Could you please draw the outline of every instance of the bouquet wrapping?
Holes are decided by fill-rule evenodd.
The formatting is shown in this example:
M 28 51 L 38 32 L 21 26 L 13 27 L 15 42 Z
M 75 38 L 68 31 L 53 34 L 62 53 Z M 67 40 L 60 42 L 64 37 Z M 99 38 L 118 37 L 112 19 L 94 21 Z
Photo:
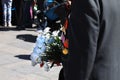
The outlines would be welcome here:
M 51 32 L 49 27 L 48 27 L 43 30 L 39 31 L 39 35 L 37 37 L 36 42 L 30 57 L 31 58 L 32 66 L 34 66 L 38 64 L 40 64 L 41 68 L 43 65 L 46 71 L 49 71 L 51 67 L 54 67 L 52 66 L 56 63 L 58 65 L 60 65 L 62 60 L 61 61 L 61 56 L 64 54 L 62 53 L 63 45 L 61 39 L 61 35 L 58 34 L 60 34 L 60 30 L 58 30 Z

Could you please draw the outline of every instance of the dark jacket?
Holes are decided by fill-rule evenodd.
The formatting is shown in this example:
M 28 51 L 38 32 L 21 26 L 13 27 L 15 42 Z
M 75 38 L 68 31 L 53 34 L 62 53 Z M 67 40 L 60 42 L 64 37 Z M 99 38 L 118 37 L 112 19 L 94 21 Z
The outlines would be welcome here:
M 70 20 L 69 32 L 69 54 L 68 59 L 67 66 L 65 66 L 65 72 L 66 80 L 120 80 L 120 9 L 119 11 L 120 5 L 120 0 L 73 0 L 72 3 L 71 15 Z

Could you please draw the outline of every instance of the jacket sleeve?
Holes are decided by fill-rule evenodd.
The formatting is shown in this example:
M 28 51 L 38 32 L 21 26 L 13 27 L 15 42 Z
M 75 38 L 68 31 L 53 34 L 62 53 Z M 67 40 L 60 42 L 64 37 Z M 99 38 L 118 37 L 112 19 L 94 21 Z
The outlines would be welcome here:
M 68 31 L 69 31 L 69 54 L 68 59 L 66 76 L 67 80 L 89 80 L 89 78 L 91 74 L 93 68 L 96 55 L 97 49 L 97 43 L 99 35 L 100 25 L 99 17 L 100 13 L 99 6 L 96 0 L 73 0 L 72 7 L 71 11 L 70 24 Z

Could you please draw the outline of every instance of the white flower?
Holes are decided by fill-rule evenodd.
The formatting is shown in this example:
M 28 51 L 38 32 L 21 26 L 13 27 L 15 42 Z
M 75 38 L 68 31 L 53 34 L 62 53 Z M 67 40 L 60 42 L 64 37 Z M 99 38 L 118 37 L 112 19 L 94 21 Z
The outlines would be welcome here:
M 50 39 L 51 36 L 49 32 L 48 34 L 45 35 L 46 39 Z
M 45 33 L 45 34 L 50 32 L 50 27 L 46 27 L 43 32 Z
M 58 36 L 58 33 L 61 31 L 57 30 L 59 31 L 53 31 L 52 34 L 54 36 Z
M 50 44 L 54 42 L 55 40 L 53 36 L 51 36 L 47 41 L 48 44 Z

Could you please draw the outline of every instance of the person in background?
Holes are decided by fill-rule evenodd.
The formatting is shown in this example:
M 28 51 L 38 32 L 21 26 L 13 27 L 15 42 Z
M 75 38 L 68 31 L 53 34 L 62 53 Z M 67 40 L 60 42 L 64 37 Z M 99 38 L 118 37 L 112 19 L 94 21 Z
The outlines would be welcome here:
M 26 28 L 32 28 L 32 18 L 33 20 L 32 8 L 33 0 L 24 0 L 23 9 L 23 19 L 22 17 L 23 21 L 23 26 Z
M 15 0 L 16 12 L 17 21 L 17 25 L 16 29 L 19 30 L 25 30 L 25 28 L 33 27 L 32 26 L 32 20 L 33 16 L 32 11 L 32 0 Z M 18 5 L 18 3 L 19 3 L 19 4 Z
M 3 13 L 3 26 L 7 27 L 8 25 L 9 27 L 12 26 L 11 22 L 12 18 L 11 20 L 12 16 L 12 0 L 0 0 L 2 1 Z
M 68 28 L 69 50 L 67 62 L 67 64 L 65 67 L 65 80 L 120 80 L 120 9 L 119 11 L 120 4 L 120 0 L 72 0 L 71 12 L 70 17 L 70 25 Z
M 37 0 L 38 10 L 42 11 L 40 12 L 44 11 L 44 1 L 46 0 Z
M 16 15 L 16 18 L 17 22 L 16 29 L 20 30 L 25 29 L 22 25 L 22 21 L 23 11 L 22 13 L 23 0 L 14 0 L 16 11 L 15 9 L 16 13 L 15 11 Z

